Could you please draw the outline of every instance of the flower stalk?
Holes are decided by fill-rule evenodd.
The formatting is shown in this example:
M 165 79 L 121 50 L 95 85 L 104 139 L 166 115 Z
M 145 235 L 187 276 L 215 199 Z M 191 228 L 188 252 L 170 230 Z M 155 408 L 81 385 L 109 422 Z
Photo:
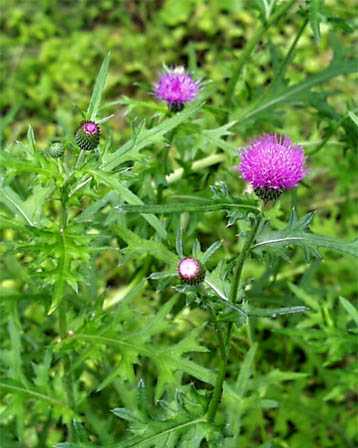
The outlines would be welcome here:
M 66 231 L 68 218 L 67 205 L 67 201 L 68 197 L 65 188 L 62 188 L 61 195 L 61 214 L 59 226 L 59 230 L 62 249 L 61 256 L 59 261 L 61 270 L 63 270 L 69 263 L 66 253 Z M 76 410 L 76 404 L 73 379 L 72 374 L 72 361 L 70 355 L 64 354 L 63 358 L 64 378 L 64 384 L 67 403 L 68 407 L 74 411 Z M 68 335 L 67 310 L 67 304 L 64 295 L 64 285 L 61 287 L 63 296 L 60 304 L 58 308 L 58 314 L 59 334 L 62 342 Z M 70 442 L 72 439 L 72 425 L 68 423 L 67 428 Z

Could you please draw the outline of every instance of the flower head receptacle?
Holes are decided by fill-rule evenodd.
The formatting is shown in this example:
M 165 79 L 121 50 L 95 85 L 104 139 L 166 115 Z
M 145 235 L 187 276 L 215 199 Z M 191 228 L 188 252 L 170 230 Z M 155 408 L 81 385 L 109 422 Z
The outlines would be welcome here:
M 80 147 L 81 150 L 90 151 L 94 149 L 99 145 L 101 130 L 99 125 L 93 121 L 86 121 L 82 122 L 76 132 L 75 137 L 76 144 Z

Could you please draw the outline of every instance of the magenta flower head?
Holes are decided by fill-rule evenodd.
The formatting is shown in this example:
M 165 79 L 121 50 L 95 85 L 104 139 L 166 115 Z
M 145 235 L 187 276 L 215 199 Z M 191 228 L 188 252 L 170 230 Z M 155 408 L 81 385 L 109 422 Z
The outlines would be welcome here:
M 164 72 L 160 76 L 158 81 L 154 87 L 154 93 L 157 99 L 164 101 L 168 104 L 169 109 L 176 112 L 182 110 L 185 104 L 196 99 L 200 90 L 200 81 L 194 80 L 190 74 L 185 71 L 184 67 L 177 67 L 173 69 L 166 68 Z
M 89 151 L 95 149 L 98 145 L 100 140 L 100 136 L 101 130 L 99 125 L 93 121 L 83 121 L 77 130 L 75 136 L 75 140 L 78 146 L 83 150 Z
M 265 201 L 276 200 L 282 192 L 294 188 L 302 180 L 305 175 L 305 158 L 303 149 L 300 146 L 293 144 L 289 137 L 271 134 L 267 134 L 260 137 L 253 141 L 241 154 L 241 162 L 237 169 L 242 175 L 243 179 L 251 184 L 257 196 Z
M 185 257 L 180 260 L 177 269 L 178 275 L 181 280 L 185 283 L 193 285 L 198 284 L 203 281 L 205 276 L 205 272 L 199 260 L 191 257 Z

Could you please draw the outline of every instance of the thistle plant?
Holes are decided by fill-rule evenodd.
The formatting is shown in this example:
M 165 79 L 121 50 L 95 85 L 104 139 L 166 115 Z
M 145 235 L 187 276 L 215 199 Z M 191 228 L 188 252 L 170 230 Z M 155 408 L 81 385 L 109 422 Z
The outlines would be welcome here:
M 87 105 L 76 111 L 59 109 L 56 127 L 51 120 L 46 142 L 43 128 L 28 126 L 27 135 L 2 147 L 0 154 L 1 307 L 0 404 L 1 443 L 3 447 L 110 448 L 235 448 L 243 446 L 338 447 L 354 446 L 353 395 L 355 376 L 353 359 L 358 318 L 353 300 L 357 293 L 355 283 L 358 240 L 354 234 L 352 186 L 356 164 L 352 143 L 357 136 L 357 110 L 339 94 L 329 103 L 327 81 L 335 82 L 335 93 L 351 85 L 349 75 L 356 71 L 357 61 L 339 44 L 326 68 L 299 63 L 306 78 L 297 81 L 293 62 L 299 41 L 307 52 L 312 52 L 311 34 L 319 42 L 321 20 L 337 28 L 340 22 L 318 2 L 302 3 L 299 15 L 295 1 L 257 3 L 237 19 L 226 2 L 208 25 L 211 12 L 201 4 L 187 20 L 203 20 L 195 30 L 223 33 L 225 46 L 204 57 L 202 40 L 189 45 L 176 62 L 188 59 L 188 66 L 165 70 L 156 82 L 153 95 L 140 83 L 134 96 L 111 99 L 125 65 L 116 53 L 106 55 L 99 70 Z M 186 5 L 177 15 L 167 13 L 174 3 L 168 1 L 148 32 L 155 43 L 162 26 L 181 32 Z M 247 22 L 249 11 L 257 28 L 243 39 L 244 47 L 236 49 L 237 41 L 225 27 Z M 281 28 L 289 15 L 296 30 L 285 53 L 286 40 L 277 34 L 279 46 L 269 33 Z M 140 76 L 147 76 L 147 86 L 153 85 L 156 69 L 148 59 Z M 144 4 L 140 16 L 150 19 L 152 12 Z M 131 52 L 136 51 L 137 33 L 128 45 Z M 189 73 L 198 73 L 210 82 L 203 84 Z M 132 62 L 128 72 L 135 78 L 136 65 Z M 166 34 L 165 45 L 177 32 Z M 226 38 L 232 45 L 229 61 Z

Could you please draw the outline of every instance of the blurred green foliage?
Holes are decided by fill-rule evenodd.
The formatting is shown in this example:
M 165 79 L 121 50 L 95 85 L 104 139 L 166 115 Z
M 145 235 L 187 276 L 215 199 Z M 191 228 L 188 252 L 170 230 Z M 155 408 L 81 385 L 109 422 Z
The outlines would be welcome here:
M 74 369 L 82 423 L 75 423 L 76 447 L 91 441 L 98 447 L 117 443 L 129 426 L 140 434 L 149 426 L 154 434 L 163 430 L 164 419 L 185 425 L 197 418 L 197 429 L 156 440 L 159 446 L 187 446 L 196 438 L 199 447 L 220 446 L 220 429 L 208 427 L 200 418 L 218 360 L 214 357 L 216 329 L 206 324 L 208 310 L 193 307 L 189 312 L 178 293 L 174 299 L 170 280 L 150 278 L 153 269 L 163 273 L 175 265 L 175 234 L 180 219 L 159 220 L 128 215 L 117 223 L 117 212 L 108 211 L 108 205 L 139 204 L 134 192 L 145 203 L 155 203 L 158 197 L 154 186 L 168 173 L 157 161 L 164 145 L 172 145 L 169 163 L 171 170 L 183 168 L 184 175 L 165 187 L 164 198 L 174 204 L 179 195 L 209 196 L 209 186 L 224 181 L 232 195 L 242 194 L 243 184 L 231 167 L 237 162 L 236 149 L 261 132 L 283 131 L 305 146 L 310 169 L 307 182 L 297 193 L 287 194 L 268 214 L 274 227 L 283 230 L 287 225 L 287 209 L 295 204 L 301 217 L 309 210 L 317 210 L 310 229 L 315 233 L 352 241 L 358 229 L 357 198 L 357 127 L 348 112 L 355 113 L 356 86 L 352 67 L 357 20 L 352 14 L 355 0 L 301 2 L 276 26 L 267 29 L 239 79 L 228 107 L 223 99 L 243 48 L 271 14 L 272 1 L 216 0 L 130 0 L 26 1 L 6 0 L 2 2 L 0 70 L 2 81 L 0 136 L 3 164 L 9 179 L 2 187 L 2 203 L 16 215 L 13 203 L 21 205 L 29 221 L 52 232 L 59 214 L 59 200 L 50 200 L 63 173 L 55 160 L 44 161 L 50 140 L 70 140 L 86 106 L 100 64 L 109 50 L 112 56 L 102 115 L 116 114 L 103 125 L 105 142 L 101 148 L 101 164 L 94 157 L 76 177 L 76 183 L 90 172 L 94 179 L 83 195 L 72 196 L 73 219 L 77 219 L 66 244 L 73 259 L 72 272 L 66 279 L 71 310 L 67 315 L 71 331 L 81 330 L 82 337 L 58 340 L 55 316 L 47 316 L 58 275 L 55 259 L 60 255 L 59 241 L 41 230 L 32 236 L 13 217 L 2 223 L 1 300 L 1 339 L 4 343 L 0 355 L 2 394 L 0 405 L 1 447 L 49 447 L 67 439 L 65 424 L 73 418 L 73 409 L 67 408 L 61 356 L 72 351 L 76 356 Z M 226 447 L 354 447 L 356 434 L 354 407 L 357 371 L 353 360 L 357 349 L 355 303 L 358 295 L 356 259 L 324 251 L 323 259 L 305 257 L 302 251 L 283 252 L 276 261 L 265 264 L 260 252 L 246 265 L 247 299 L 256 308 L 305 305 L 311 309 L 308 314 L 276 318 L 256 317 L 236 330 L 218 425 L 226 424 Z M 191 110 L 180 123 L 154 135 L 149 132 L 165 118 L 165 109 L 151 98 L 152 85 L 163 65 L 183 64 L 204 80 L 207 101 L 199 120 Z M 183 216 L 185 230 L 184 251 L 189 255 L 197 238 L 205 249 L 218 240 L 224 243 L 207 264 L 220 281 L 220 263 L 226 257 L 233 258 L 238 250 L 236 235 L 220 212 Z M 132 137 L 135 130 L 148 144 L 119 162 L 112 153 Z M 303 33 L 292 55 L 286 53 L 302 26 Z M 200 164 L 214 153 L 223 158 L 217 164 Z M 333 61 L 326 79 L 313 78 Z M 154 405 L 168 386 L 162 408 Z M 105 163 L 113 164 L 114 171 L 103 176 Z M 236 232 L 245 234 L 245 224 L 240 222 Z M 22 146 L 14 144 L 15 140 L 26 140 Z M 83 234 L 83 222 L 91 231 Z M 21 245 L 11 246 L 18 236 Z M 313 79 L 313 86 L 301 84 Z M 66 163 L 75 157 L 67 154 Z

